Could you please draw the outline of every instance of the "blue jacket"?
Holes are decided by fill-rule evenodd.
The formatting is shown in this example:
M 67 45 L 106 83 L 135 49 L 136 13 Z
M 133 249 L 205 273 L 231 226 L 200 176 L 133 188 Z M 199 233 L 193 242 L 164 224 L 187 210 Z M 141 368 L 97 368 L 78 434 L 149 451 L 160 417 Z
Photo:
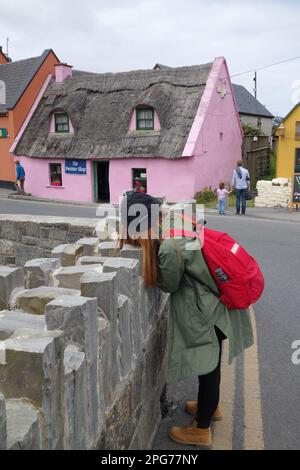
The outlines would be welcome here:
M 16 167 L 16 176 L 17 180 L 21 180 L 25 178 L 25 171 L 23 167 L 24 166 L 18 165 Z

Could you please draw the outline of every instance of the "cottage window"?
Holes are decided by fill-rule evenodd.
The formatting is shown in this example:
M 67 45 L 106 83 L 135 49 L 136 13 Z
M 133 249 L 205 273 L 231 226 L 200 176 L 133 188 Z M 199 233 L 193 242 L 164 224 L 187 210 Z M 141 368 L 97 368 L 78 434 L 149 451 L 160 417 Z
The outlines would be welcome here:
M 58 133 L 69 133 L 69 119 L 68 114 L 63 112 L 58 112 L 60 113 L 55 113 L 55 132 Z
M 61 165 L 60 163 L 51 163 L 49 164 L 50 184 L 52 186 L 62 186 L 62 182 Z
M 298 148 L 296 149 L 295 160 L 295 173 L 299 173 L 300 175 L 300 148 Z
M 295 138 L 296 140 L 300 140 L 300 121 L 297 121 L 296 124 L 295 134 Z
M 136 109 L 137 127 L 136 125 L 137 130 L 154 130 L 154 112 L 153 108 L 138 108 Z
M 132 170 L 133 184 L 133 189 L 138 192 L 142 192 L 147 193 L 147 176 L 146 169 L 137 168 L 133 168 Z

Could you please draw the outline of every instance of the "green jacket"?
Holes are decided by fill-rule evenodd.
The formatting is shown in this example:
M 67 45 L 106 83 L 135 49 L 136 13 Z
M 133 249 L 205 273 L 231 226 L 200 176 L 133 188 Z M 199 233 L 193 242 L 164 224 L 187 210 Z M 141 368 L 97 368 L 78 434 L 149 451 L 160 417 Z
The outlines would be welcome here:
M 211 275 L 202 254 L 198 240 L 183 238 L 181 239 L 167 239 L 161 243 L 158 254 L 159 260 L 159 286 L 163 291 L 171 293 L 171 309 L 169 322 L 168 343 L 169 368 L 168 379 L 170 383 L 197 375 L 204 375 L 210 373 L 217 367 L 219 355 L 219 346 L 214 327 L 215 325 L 225 334 L 229 341 L 229 363 L 245 349 L 253 344 L 253 334 L 249 310 L 229 310 L 218 298 L 218 288 Z

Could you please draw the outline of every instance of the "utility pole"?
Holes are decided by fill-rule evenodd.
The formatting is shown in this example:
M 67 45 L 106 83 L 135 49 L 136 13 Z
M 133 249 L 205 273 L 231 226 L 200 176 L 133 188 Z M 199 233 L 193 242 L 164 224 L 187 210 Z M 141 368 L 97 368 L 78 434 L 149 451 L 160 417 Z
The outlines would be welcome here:
M 255 71 L 253 80 L 254 82 L 254 95 L 256 99 L 257 97 L 257 72 Z

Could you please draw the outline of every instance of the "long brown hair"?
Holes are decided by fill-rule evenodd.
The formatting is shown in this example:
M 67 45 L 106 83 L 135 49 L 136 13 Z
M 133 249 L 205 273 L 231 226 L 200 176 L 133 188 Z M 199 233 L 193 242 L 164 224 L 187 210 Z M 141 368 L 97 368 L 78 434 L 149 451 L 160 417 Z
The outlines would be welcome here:
M 129 237 L 120 239 L 120 249 L 126 244 L 136 247 L 140 247 L 142 250 L 142 276 L 144 280 L 145 286 L 150 287 L 157 287 L 158 283 L 158 256 L 159 240 L 153 238 L 153 232 L 151 228 L 148 229 L 147 237 L 142 236 L 135 239 Z

